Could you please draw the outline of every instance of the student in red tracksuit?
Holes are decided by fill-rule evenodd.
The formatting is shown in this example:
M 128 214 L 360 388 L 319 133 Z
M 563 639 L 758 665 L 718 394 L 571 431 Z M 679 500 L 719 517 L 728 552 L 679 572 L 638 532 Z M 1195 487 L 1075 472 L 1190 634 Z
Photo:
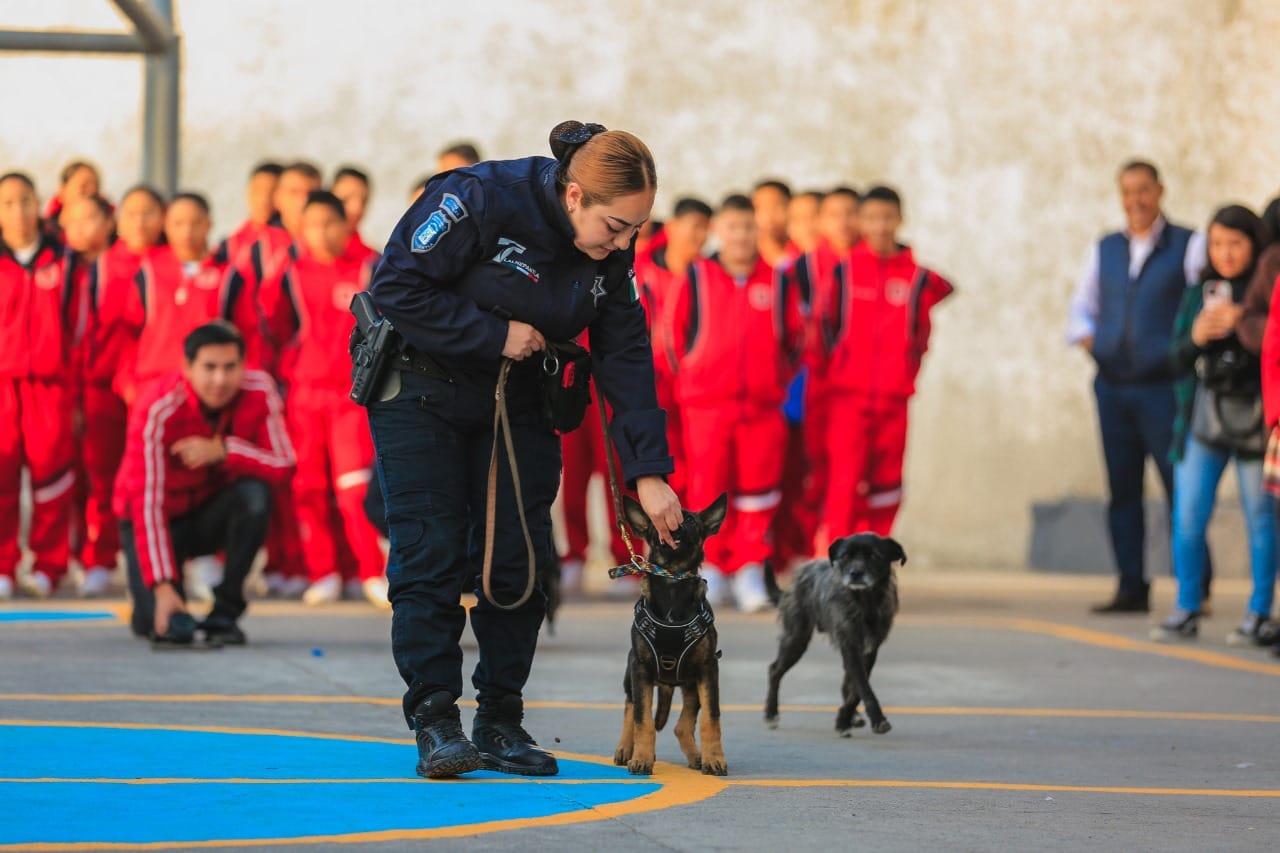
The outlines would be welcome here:
M 867 530 L 888 536 L 903 498 L 902 470 L 906 444 L 908 403 L 929 341 L 932 309 L 953 292 L 952 285 L 935 273 L 917 265 L 910 249 L 898 243 L 896 234 L 901 222 L 901 202 L 895 190 L 878 186 L 864 195 L 859 209 L 860 241 L 836 270 L 835 289 L 822 314 L 824 356 L 821 368 L 827 390 L 827 453 L 828 483 L 820 548 L 836 538 Z
M 817 239 L 811 250 L 798 257 L 782 272 L 798 295 L 806 320 L 805 342 L 808 349 L 801 374 L 794 381 L 800 385 L 791 391 L 798 395 L 799 411 L 787 416 L 798 415 L 790 424 L 782 488 L 782 501 L 775 521 L 773 558 L 778 566 L 787 567 L 816 555 L 815 538 L 821 520 L 826 491 L 827 465 L 825 451 L 827 415 L 827 390 L 821 370 L 820 350 L 814 347 L 821 338 L 814 306 L 827 303 L 834 286 L 834 270 L 858 240 L 857 214 L 859 198 L 855 191 L 847 187 L 839 187 L 822 196 L 817 213 Z
M 28 544 L 36 559 L 25 589 L 38 598 L 48 597 L 66 572 L 69 555 L 69 524 L 74 482 L 71 422 L 76 379 L 71 354 L 79 304 L 66 271 L 62 248 L 40 232 L 38 201 L 33 182 L 23 173 L 0 175 L 0 601 L 13 597 L 16 567 L 21 557 L 18 541 L 19 505 L 22 468 L 30 471 L 33 507 Z
M 286 367 L 279 363 L 279 349 L 283 342 L 272 338 L 266 320 L 278 310 L 281 295 L 279 291 L 280 274 L 289 260 L 289 253 L 300 237 L 302 212 L 310 193 L 321 188 L 321 175 L 314 165 L 298 160 L 283 169 L 272 195 L 272 203 L 278 214 L 280 225 L 268 225 L 245 253 L 232 259 L 233 267 L 223 291 L 223 317 L 236 325 L 245 339 L 247 366 L 267 371 L 278 378 Z M 274 494 L 272 523 L 267 545 L 267 562 L 263 577 L 270 594 L 285 597 L 299 597 L 307 587 L 307 573 L 302 556 L 288 484 Z
M 108 248 L 115 228 L 113 207 L 100 196 L 72 200 L 61 212 L 66 243 L 65 259 L 67 273 L 71 278 L 72 291 L 80 301 L 79 326 L 75 333 L 76 345 L 72 355 L 77 377 L 83 377 L 85 365 L 85 341 L 90 313 L 88 300 L 92 289 L 91 285 L 99 260 Z M 83 382 L 77 381 L 78 391 L 73 400 L 73 442 L 75 446 L 76 479 L 72 510 L 73 550 L 80 555 L 87 536 L 84 521 L 86 504 L 89 494 L 88 480 L 82 458 L 85 431 Z M 82 597 L 98 597 L 109 593 L 114 576 L 114 553 L 108 565 L 84 564 L 79 592 Z
M 182 344 L 189 332 L 219 317 L 221 290 L 228 272 L 228 264 L 209 251 L 208 238 L 211 222 L 208 202 L 202 195 L 181 192 L 172 199 L 166 211 L 164 225 L 166 243 L 144 257 L 124 308 L 127 324 L 139 331 L 129 360 L 122 366 L 119 385 L 126 403 L 131 405 L 147 385 L 180 369 L 182 365 Z
M 263 234 L 269 225 L 277 222 L 277 213 L 272 199 L 283 169 L 280 164 L 269 161 L 264 161 L 255 166 L 250 175 L 246 188 L 247 219 L 219 244 L 214 252 L 234 264 L 240 262 L 253 245 Z
M 365 244 L 358 230 L 365 214 L 371 193 L 371 182 L 366 172 L 352 166 L 343 166 L 336 173 L 330 190 L 343 204 L 350 232 L 346 253 L 361 261 L 378 257 L 378 252 Z
M 126 308 L 144 257 L 155 251 L 163 229 L 164 202 L 156 191 L 141 185 L 126 193 L 117 211 L 118 240 L 100 258 L 89 279 L 89 319 L 85 345 L 81 346 L 84 379 L 83 396 L 84 437 L 80 445 L 81 463 L 88 481 L 80 559 L 87 572 L 103 569 L 110 572 L 116 564 L 120 544 L 118 523 L 112 511 L 112 487 L 123 455 L 128 411 L 120 392 L 123 366 L 129 363 L 138 328 L 127 317 Z
M 755 211 L 758 240 L 758 252 L 765 262 L 777 268 L 783 265 L 792 249 L 787 232 L 787 214 L 792 195 L 790 187 L 780 180 L 766 179 L 756 184 L 750 198 Z
M 374 452 L 366 411 L 349 400 L 350 362 L 346 347 L 355 323 L 349 308 L 354 295 L 367 287 L 378 258 L 359 259 L 347 251 L 350 230 L 341 200 L 329 192 L 317 191 L 309 196 L 302 218 L 302 242 L 282 272 L 279 287 L 284 297 L 270 323 L 279 339 L 288 341 L 287 406 L 289 431 L 298 453 L 298 468 L 291 487 L 303 551 L 312 581 L 302 600 L 311 605 L 339 600 L 343 590 L 338 538 L 344 538 L 355 560 L 364 595 L 373 603 L 389 608 L 384 558 L 376 530 L 363 509 L 372 473 Z M 335 499 L 340 519 L 335 519 L 332 510 Z
M 825 196 L 823 192 L 809 191 L 794 196 L 789 202 L 787 208 L 787 225 L 788 247 L 791 257 L 810 252 L 816 248 L 820 237 L 818 222 L 820 208 Z M 774 267 L 782 267 L 781 262 Z
M 734 194 L 724 201 L 712 224 L 721 248 L 716 259 L 694 261 L 669 313 L 668 340 L 676 368 L 675 397 L 684 425 L 684 452 L 687 463 L 686 497 L 690 505 L 709 505 L 722 491 L 730 494 L 729 513 L 720 535 L 706 543 L 707 561 L 700 573 L 707 580 L 707 594 L 713 601 L 725 599 L 725 576 L 732 578 L 733 597 L 740 610 L 752 612 L 768 606 L 761 566 L 770 553 L 769 532 L 777 506 L 786 432 L 781 406 L 802 347 L 802 323 L 797 296 L 757 253 L 755 216 L 749 198 Z
M 100 195 L 100 176 L 94 165 L 82 160 L 75 160 L 65 165 L 60 175 L 60 185 L 57 192 L 49 201 L 44 214 L 44 230 L 50 236 L 65 244 L 64 233 L 65 223 L 62 216 L 63 212 L 75 202 L 84 199 L 94 198 Z
M 115 510 L 119 516 L 134 605 L 132 631 L 160 643 L 190 644 L 198 627 L 211 639 L 229 645 L 245 644 L 245 636 L 236 623 L 245 610 L 244 581 L 267 532 L 272 489 L 293 474 L 295 458 L 284 424 L 282 404 L 271 376 L 244 368 L 243 341 L 234 328 L 220 321 L 198 327 L 183 341 L 183 371 L 150 384 L 130 412 L 127 448 L 115 487 Z M 221 552 L 225 554 L 225 578 L 214 590 L 214 606 L 199 627 L 185 610 L 181 567 L 187 559 Z

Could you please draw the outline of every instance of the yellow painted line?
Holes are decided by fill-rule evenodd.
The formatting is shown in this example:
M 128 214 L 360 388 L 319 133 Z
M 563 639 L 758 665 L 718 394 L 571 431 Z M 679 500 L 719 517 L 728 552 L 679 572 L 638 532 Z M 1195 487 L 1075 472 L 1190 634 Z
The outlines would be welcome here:
M 96 778 L 74 777 L 0 777 L 0 783 L 27 784 L 35 783 L 50 784 L 98 784 L 153 785 L 274 785 L 351 784 L 355 785 L 376 784 L 424 784 L 419 777 L 406 777 L 384 778 L 260 778 L 238 777 L 214 778 L 179 777 L 100 777 Z M 522 784 L 564 786 L 600 784 L 654 784 L 650 777 L 628 777 L 588 779 L 561 779 L 553 777 L 506 777 L 498 778 L 476 777 L 460 777 L 455 781 L 473 784 Z M 599 757 L 591 756 L 591 763 L 600 763 Z M 559 758 L 568 758 L 568 753 L 558 753 Z
M 875 788 L 971 790 L 1113 794 L 1164 796 L 1194 796 L 1248 798 L 1280 798 L 1280 790 L 1266 789 L 1211 789 L 1147 787 L 1057 785 L 968 781 L 858 780 L 729 780 L 726 785 L 733 787 L 810 788 Z
M 1137 640 L 1119 635 L 1043 620 L 1017 618 L 1009 620 L 1009 627 L 1025 632 L 1041 634 L 1111 649 L 1144 653 L 1223 668 L 1280 677 L 1280 665 L 1246 659 L 1208 650 Z
M 1280 715 L 1107 709 L 1020 708 L 1010 707 L 885 706 L 885 713 L 907 716 L 961 716 L 1035 718 L 1165 720 L 1170 721 L 1280 724 Z M 402 701 L 398 698 L 376 697 L 275 694 L 68 694 L 12 693 L 0 695 L 0 702 L 95 703 L 238 703 L 363 705 L 399 707 Z M 622 711 L 622 703 L 562 701 L 527 701 L 524 706 L 530 709 Z M 779 710 L 788 713 L 835 713 L 839 707 L 834 705 L 783 705 Z M 763 706 L 758 704 L 731 704 L 722 706 L 722 712 L 741 713 L 763 713 Z M 463 700 L 458 705 L 474 707 L 475 701 Z
M 726 788 L 724 777 L 712 777 L 672 764 L 656 762 L 652 776 L 633 779 L 595 780 L 600 783 L 626 782 L 660 784 L 659 790 L 634 799 L 545 817 L 492 821 L 422 830 L 394 830 L 360 833 L 273 838 L 141 843 L 54 843 L 27 845 L 0 845 L 0 851 L 56 851 L 188 849 L 226 847 L 314 845 L 324 843 L 368 843 L 455 838 L 502 831 L 588 823 L 696 803 L 714 797 Z M 86 727 L 139 730 L 156 729 L 238 734 L 258 734 L 346 741 L 410 744 L 411 740 L 266 729 L 121 723 L 54 722 L 33 720 L 0 720 L 1 725 L 30 726 Z M 557 751 L 557 755 L 567 759 L 612 766 L 612 759 Z M 491 780 L 431 780 L 412 779 L 407 781 L 427 785 L 448 785 L 487 782 Z M 523 778 L 510 780 L 515 783 L 529 781 Z

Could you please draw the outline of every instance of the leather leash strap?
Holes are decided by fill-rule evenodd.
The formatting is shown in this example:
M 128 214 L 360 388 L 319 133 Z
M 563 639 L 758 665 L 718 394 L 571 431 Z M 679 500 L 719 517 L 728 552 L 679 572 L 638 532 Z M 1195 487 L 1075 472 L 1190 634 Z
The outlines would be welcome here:
M 513 361 L 504 358 L 500 371 L 495 392 L 495 411 L 493 429 L 493 443 L 488 474 L 486 506 L 485 541 L 482 574 L 482 590 L 489 603 L 502 610 L 514 610 L 524 605 L 531 598 L 536 582 L 536 558 L 525 514 L 522 491 L 505 397 L 505 386 Z M 498 445 L 500 432 L 503 438 L 512 478 L 518 515 L 528 555 L 528 572 L 525 590 L 518 600 L 511 604 L 501 604 L 494 598 L 491 588 L 491 581 L 496 524 Z

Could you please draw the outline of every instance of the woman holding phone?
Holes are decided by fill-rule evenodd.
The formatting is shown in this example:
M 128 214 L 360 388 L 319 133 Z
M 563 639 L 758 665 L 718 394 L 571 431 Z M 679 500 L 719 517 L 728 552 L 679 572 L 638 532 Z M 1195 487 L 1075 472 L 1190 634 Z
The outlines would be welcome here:
M 1171 453 L 1174 464 L 1173 560 L 1178 586 L 1177 604 L 1169 616 L 1151 632 L 1154 640 L 1191 639 L 1197 637 L 1202 605 L 1202 584 L 1207 554 L 1206 530 L 1215 505 L 1217 488 L 1228 463 L 1234 461 L 1248 530 L 1253 592 L 1242 621 L 1226 640 L 1233 645 L 1256 645 L 1265 633 L 1272 605 L 1277 561 L 1275 498 L 1264 490 L 1262 461 L 1266 437 L 1262 414 L 1260 358 L 1241 343 L 1235 330 L 1243 312 L 1242 301 L 1264 243 L 1262 221 L 1247 208 L 1233 204 L 1216 212 L 1208 228 L 1208 263 L 1200 284 L 1188 288 L 1175 321 L 1171 358 L 1177 381 L 1178 410 Z

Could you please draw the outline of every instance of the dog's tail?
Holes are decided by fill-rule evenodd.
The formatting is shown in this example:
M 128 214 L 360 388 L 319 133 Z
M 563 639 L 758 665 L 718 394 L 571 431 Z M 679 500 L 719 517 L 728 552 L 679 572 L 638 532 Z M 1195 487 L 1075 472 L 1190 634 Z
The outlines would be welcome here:
M 673 688 L 665 686 L 659 686 L 657 691 L 658 695 L 657 705 L 655 711 L 655 729 L 660 732 L 664 727 L 668 719 L 670 710 L 673 693 Z
M 765 560 L 763 564 L 763 573 L 766 590 L 768 596 L 773 605 L 777 606 L 782 598 L 782 591 L 777 584 L 776 576 L 772 564 L 771 560 Z

